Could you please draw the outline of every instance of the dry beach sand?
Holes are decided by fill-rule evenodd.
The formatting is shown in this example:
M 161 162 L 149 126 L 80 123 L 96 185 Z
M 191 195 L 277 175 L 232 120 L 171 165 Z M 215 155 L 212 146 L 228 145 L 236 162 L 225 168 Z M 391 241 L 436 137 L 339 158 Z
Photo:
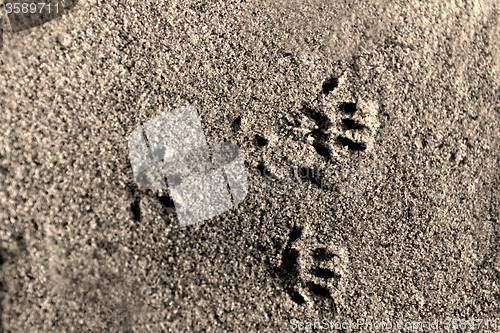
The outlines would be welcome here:
M 75 2 L 60 18 L 17 34 L 4 27 L 0 91 L 0 332 L 291 332 L 290 321 L 357 320 L 404 322 L 439 320 L 441 332 L 446 318 L 495 320 L 500 314 L 499 194 L 500 40 L 500 5 L 495 1 L 344 1 L 288 0 L 266 3 L 258 1 L 108 1 Z M 206 221 L 180 229 L 169 191 L 141 189 L 135 184 L 128 156 L 128 135 L 141 124 L 159 114 L 195 103 L 208 142 L 231 141 L 241 148 L 251 188 L 246 199 L 237 208 Z M 362 184 L 363 193 L 323 191 L 309 196 L 296 193 L 258 195 L 265 185 L 291 183 L 307 188 L 321 184 L 324 176 L 295 177 L 283 174 L 283 166 L 338 169 L 341 183 Z M 361 177 L 360 166 L 378 170 Z M 258 176 L 264 169 L 273 179 Z

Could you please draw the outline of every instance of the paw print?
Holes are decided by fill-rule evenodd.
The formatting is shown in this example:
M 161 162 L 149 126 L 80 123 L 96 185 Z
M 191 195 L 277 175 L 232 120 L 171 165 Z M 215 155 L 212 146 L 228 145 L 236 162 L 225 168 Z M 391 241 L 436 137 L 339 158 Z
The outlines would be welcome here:
M 311 105 L 305 106 L 303 110 L 305 114 L 313 120 L 316 124 L 316 128 L 309 134 L 312 139 L 313 145 L 319 155 L 329 157 L 332 152 L 338 153 L 341 149 L 346 149 L 350 151 L 363 151 L 372 149 L 374 145 L 374 139 L 380 124 L 378 120 L 378 103 L 374 101 L 356 96 L 356 74 L 349 70 L 338 78 L 333 77 L 328 79 L 324 82 L 322 91 Z
M 312 231 L 309 226 L 302 228 L 296 227 L 292 229 L 289 235 L 288 240 L 283 252 L 283 258 L 279 270 L 279 274 L 292 300 L 299 305 L 307 304 L 311 305 L 320 302 L 332 309 L 339 303 L 342 303 L 347 277 L 347 269 L 348 257 L 346 248 L 338 244 L 323 244 L 319 242 Z

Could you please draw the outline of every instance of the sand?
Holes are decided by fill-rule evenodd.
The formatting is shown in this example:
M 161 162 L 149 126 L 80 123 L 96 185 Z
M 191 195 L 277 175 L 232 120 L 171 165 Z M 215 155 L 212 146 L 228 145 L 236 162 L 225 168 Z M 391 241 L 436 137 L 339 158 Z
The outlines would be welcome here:
M 362 320 L 398 324 L 438 321 L 438 331 L 446 330 L 446 318 L 491 321 L 499 316 L 499 190 L 500 40 L 499 5 L 494 1 L 458 1 L 334 2 L 307 0 L 284 0 L 272 4 L 244 1 L 115 1 L 73 1 L 61 17 L 29 30 L 14 33 L 4 28 L 0 88 L 0 332 L 285 332 L 327 319 L 319 325 Z M 251 187 L 246 199 L 236 208 L 204 222 L 180 229 L 169 191 L 140 189 L 135 183 L 128 155 L 128 135 L 138 126 L 160 114 L 195 103 L 208 142 L 229 141 L 240 146 Z M 332 177 L 282 175 L 282 167 L 338 170 Z M 305 191 L 323 183 L 349 185 L 351 189 L 310 192 Z M 264 193 L 264 188 L 287 185 L 301 186 L 299 190 Z M 260 176 L 264 169 L 275 179 Z M 363 167 L 377 172 L 362 174 Z M 369 331 L 368 325 L 354 329 Z

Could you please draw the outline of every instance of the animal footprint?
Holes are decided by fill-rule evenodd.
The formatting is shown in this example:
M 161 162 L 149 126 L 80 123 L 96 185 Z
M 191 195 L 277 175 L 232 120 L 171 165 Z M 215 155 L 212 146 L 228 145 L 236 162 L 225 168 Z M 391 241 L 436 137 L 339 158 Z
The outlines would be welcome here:
M 307 226 L 303 229 L 295 227 L 290 233 L 288 241 L 284 249 L 282 262 L 279 275 L 280 275 L 292 300 L 296 303 L 300 305 L 307 303 L 311 304 L 321 302 L 329 305 L 330 308 L 335 309 L 336 302 L 342 302 L 343 296 L 345 292 L 345 284 L 348 258 L 346 249 L 338 244 L 323 244 L 319 243 L 310 228 Z
M 134 221 L 144 223 L 152 222 L 156 219 L 160 219 L 167 223 L 166 225 L 172 226 L 179 222 L 175 209 L 174 203 L 169 193 L 161 190 L 151 190 L 138 188 L 136 184 L 130 184 L 127 191 L 127 195 L 130 202 L 130 209 L 129 207 L 130 216 Z
M 305 106 L 303 110 L 305 114 L 313 120 L 316 124 L 316 129 L 310 132 L 310 135 L 313 139 L 313 145 L 319 155 L 329 157 L 332 152 L 344 147 L 351 151 L 364 151 L 373 148 L 375 135 L 380 125 L 378 118 L 378 106 L 377 102 L 358 97 L 355 90 L 356 84 L 356 75 L 351 71 L 347 71 L 339 78 L 333 78 L 327 79 L 323 85 L 322 91 L 314 102 L 309 106 Z

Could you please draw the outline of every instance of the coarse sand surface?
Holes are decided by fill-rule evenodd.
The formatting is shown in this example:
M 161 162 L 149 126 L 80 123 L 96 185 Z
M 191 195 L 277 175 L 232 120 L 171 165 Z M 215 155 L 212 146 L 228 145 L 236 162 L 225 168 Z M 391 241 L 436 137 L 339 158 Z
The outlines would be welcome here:
M 445 1 L 328 1 L 310 0 L 250 1 L 241 0 L 103 1 L 66 1 L 62 16 L 25 31 L 14 32 L 2 5 L 0 93 L 0 332 L 285 332 L 324 318 L 339 323 L 360 318 L 374 322 L 440 322 L 437 331 L 444 331 L 446 318 L 495 320 L 500 314 L 499 193 L 500 41 L 500 5 L 497 0 Z M 240 146 L 246 169 L 250 193 L 238 207 L 208 220 L 181 229 L 169 191 L 143 189 L 136 185 L 129 160 L 128 135 L 141 124 L 163 113 L 195 103 L 208 142 L 232 142 Z M 330 192 L 323 183 L 343 185 Z M 294 191 L 276 190 L 292 183 Z M 316 170 L 336 170 L 327 177 Z

